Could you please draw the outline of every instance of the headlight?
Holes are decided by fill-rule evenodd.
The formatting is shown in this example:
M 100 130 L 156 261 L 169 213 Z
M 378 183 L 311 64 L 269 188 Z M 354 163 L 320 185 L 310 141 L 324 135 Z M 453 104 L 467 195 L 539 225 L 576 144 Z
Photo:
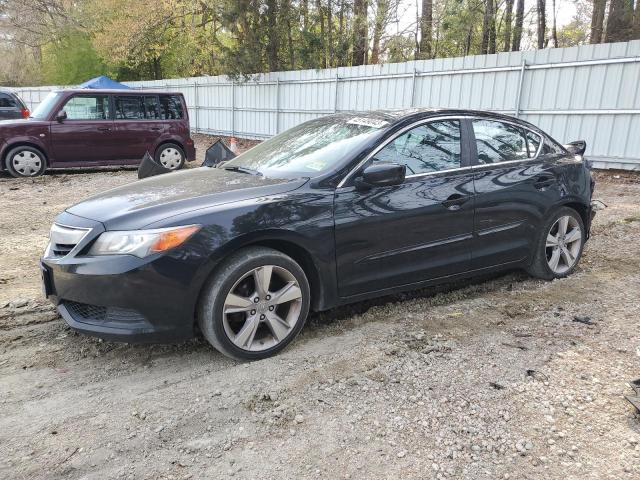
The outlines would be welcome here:
M 154 253 L 163 252 L 178 246 L 183 243 L 201 228 L 200 224 L 185 226 L 148 230 L 122 231 L 109 231 L 101 234 L 92 246 L 88 253 L 90 255 L 116 255 L 127 254 L 136 256 L 142 258 Z

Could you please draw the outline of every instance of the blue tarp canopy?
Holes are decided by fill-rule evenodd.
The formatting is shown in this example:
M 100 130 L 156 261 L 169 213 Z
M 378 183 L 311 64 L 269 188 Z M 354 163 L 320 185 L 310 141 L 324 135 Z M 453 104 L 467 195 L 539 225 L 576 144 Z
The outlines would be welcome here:
M 131 88 L 121 83 L 115 81 L 105 76 L 98 76 L 87 81 L 78 86 L 79 88 L 92 89 L 128 89 Z

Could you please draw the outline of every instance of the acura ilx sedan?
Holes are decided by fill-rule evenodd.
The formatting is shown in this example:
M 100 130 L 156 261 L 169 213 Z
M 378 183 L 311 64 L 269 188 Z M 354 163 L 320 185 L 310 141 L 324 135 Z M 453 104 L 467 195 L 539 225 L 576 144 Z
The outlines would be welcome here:
M 592 220 L 591 200 L 594 184 L 587 164 L 583 159 L 584 141 L 563 146 L 535 126 L 511 117 L 486 112 L 453 110 L 412 110 L 399 112 L 342 113 L 313 120 L 286 131 L 224 164 L 157 176 L 101 193 L 67 209 L 56 218 L 41 265 L 45 291 L 72 329 L 116 341 L 174 342 L 192 337 L 199 331 L 218 350 L 237 359 L 261 359 L 282 350 L 300 331 L 310 310 L 320 311 L 351 302 L 498 270 L 524 268 L 534 276 L 548 280 L 570 275 L 579 262 Z

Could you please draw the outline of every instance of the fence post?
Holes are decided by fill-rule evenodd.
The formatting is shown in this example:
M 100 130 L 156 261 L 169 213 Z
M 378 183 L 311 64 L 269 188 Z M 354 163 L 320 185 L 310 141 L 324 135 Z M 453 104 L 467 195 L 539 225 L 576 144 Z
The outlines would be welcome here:
M 335 114 L 338 110 L 338 93 L 340 77 L 339 78 L 338 68 L 336 68 L 335 83 L 334 102 L 334 106 L 333 110 Z
M 517 90 L 515 109 L 515 117 L 520 117 L 520 109 L 522 92 L 524 76 L 526 68 L 526 60 L 523 60 L 521 66 L 519 77 L 518 89 Z
M 232 80 L 232 98 L 231 113 L 232 117 L 231 121 L 232 125 L 231 132 L 232 130 L 232 137 L 235 137 L 235 82 L 236 81 Z
M 279 127 L 280 105 L 280 85 L 279 76 L 276 80 L 276 132 L 276 136 L 279 132 Z
M 415 65 L 414 65 L 412 77 L 411 90 L 410 107 L 414 107 L 415 97 L 415 92 L 416 74 L 416 70 Z
M 198 86 L 197 81 L 194 80 L 194 89 L 195 107 L 194 105 L 195 113 L 195 133 L 199 133 L 199 107 L 198 90 Z

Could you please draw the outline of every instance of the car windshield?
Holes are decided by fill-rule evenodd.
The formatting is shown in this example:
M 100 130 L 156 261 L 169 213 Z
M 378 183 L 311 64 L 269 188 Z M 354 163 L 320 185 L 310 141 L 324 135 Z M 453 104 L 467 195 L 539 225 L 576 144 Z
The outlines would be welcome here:
M 266 175 L 272 174 L 276 176 L 280 173 L 288 174 L 315 175 L 327 171 L 364 146 L 366 142 L 388 126 L 388 122 L 377 117 L 348 115 L 325 117 L 307 122 L 290 129 L 256 146 L 225 164 L 223 168 L 236 168 L 256 171 Z
M 49 117 L 51 110 L 57 102 L 61 94 L 60 92 L 50 92 L 38 105 L 31 114 L 30 118 L 41 120 L 45 120 Z

